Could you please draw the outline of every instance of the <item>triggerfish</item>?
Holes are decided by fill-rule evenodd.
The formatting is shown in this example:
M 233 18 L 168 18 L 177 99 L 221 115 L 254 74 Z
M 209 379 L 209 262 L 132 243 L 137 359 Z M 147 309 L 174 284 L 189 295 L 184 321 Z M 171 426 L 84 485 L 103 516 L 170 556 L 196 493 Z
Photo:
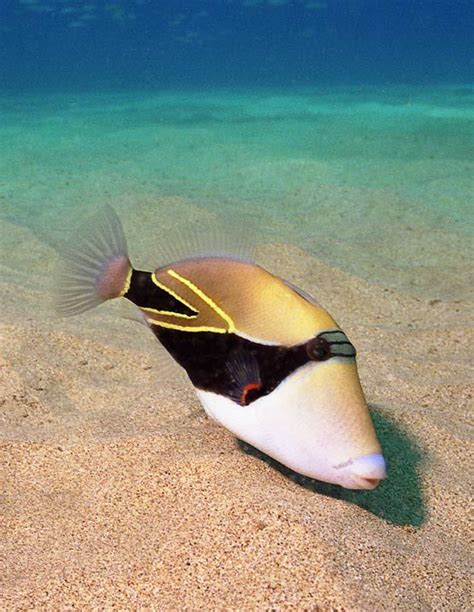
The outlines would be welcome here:
M 150 272 L 134 269 L 130 263 L 125 236 L 119 218 L 108 206 L 74 240 L 74 245 L 66 250 L 58 285 L 57 308 L 62 316 L 81 313 L 113 298 L 126 298 L 139 308 L 143 319 L 170 355 L 186 372 L 207 414 L 238 437 L 294 471 L 306 476 L 352 489 L 374 489 L 386 474 L 385 463 L 358 377 L 355 348 L 331 316 L 306 293 L 252 261 L 229 255 L 190 257 L 164 265 Z

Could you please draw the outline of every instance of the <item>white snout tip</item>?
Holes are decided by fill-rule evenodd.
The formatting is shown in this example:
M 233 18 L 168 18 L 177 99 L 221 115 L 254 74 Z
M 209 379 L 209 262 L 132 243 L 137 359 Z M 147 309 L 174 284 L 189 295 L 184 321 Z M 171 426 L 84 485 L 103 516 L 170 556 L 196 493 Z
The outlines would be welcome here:
M 349 467 L 350 472 L 353 479 L 358 488 L 365 489 L 372 489 L 378 486 L 379 482 L 386 477 L 386 464 L 383 455 L 380 453 L 373 453 L 354 459 L 351 463 Z

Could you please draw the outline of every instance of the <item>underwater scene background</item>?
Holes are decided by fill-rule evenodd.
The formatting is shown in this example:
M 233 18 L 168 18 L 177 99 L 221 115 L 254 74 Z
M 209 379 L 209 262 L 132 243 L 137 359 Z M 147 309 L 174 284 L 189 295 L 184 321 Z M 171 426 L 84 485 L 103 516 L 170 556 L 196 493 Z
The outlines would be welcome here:
M 1 10 L 1 137 L 4 147 L 3 217 L 13 214 L 21 224 L 49 223 L 48 215 L 67 208 L 89 208 L 106 201 L 135 212 L 156 207 L 158 197 L 176 197 L 225 216 L 230 209 L 253 214 L 252 225 L 296 242 L 315 255 L 371 279 L 436 298 L 463 295 L 467 289 L 462 277 L 472 233 L 473 74 L 473 4 L 466 1 L 383 2 L 370 0 L 337 0 L 329 3 L 310 0 L 121 1 L 87 2 L 77 1 L 3 0 Z
M 474 4 L 467 0 L 0 0 L 0 425 L 2 462 L 6 473 L 2 510 L 6 520 L 1 602 L 4 608 L 46 607 L 157 606 L 163 609 L 397 609 L 467 609 L 470 599 L 469 525 L 465 513 L 473 483 L 466 467 L 472 457 L 472 354 L 474 138 Z M 156 267 L 175 240 L 203 243 L 215 221 L 231 234 L 255 236 L 262 265 L 312 293 L 335 317 L 357 346 L 360 376 L 388 462 L 388 478 L 373 492 L 346 492 L 280 472 L 237 447 L 232 436 L 205 417 L 185 379 L 168 374 L 150 332 L 125 318 L 134 315 L 114 303 L 73 319 L 56 319 L 50 303 L 59 243 L 74 242 L 75 223 L 104 204 L 111 204 L 123 220 L 133 264 Z

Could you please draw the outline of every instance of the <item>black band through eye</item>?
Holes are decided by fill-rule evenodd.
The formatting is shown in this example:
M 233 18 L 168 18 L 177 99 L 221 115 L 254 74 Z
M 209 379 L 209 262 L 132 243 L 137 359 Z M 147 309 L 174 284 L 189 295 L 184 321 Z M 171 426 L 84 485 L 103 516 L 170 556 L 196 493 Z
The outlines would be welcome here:
M 307 353 L 310 359 L 317 361 L 323 361 L 329 359 L 331 356 L 331 347 L 328 341 L 321 337 L 317 337 L 310 340 L 306 345 Z

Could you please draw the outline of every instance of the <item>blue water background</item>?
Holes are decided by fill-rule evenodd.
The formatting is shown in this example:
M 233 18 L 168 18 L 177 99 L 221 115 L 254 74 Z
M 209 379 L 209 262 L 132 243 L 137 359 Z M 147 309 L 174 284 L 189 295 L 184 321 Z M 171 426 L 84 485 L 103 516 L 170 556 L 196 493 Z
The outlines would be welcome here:
M 367 85 L 471 83 L 474 69 L 473 52 L 474 2 L 467 0 L 217 0 L 210 2 L 195 0 L 0 0 L 0 86 L 3 93 L 146 89 L 200 87 L 282 87 L 361 84 Z
M 166 214 L 174 222 L 191 218 L 193 207 L 225 217 L 235 212 L 262 232 L 263 240 L 280 240 L 301 246 L 311 254 L 371 281 L 436 298 L 457 299 L 466 295 L 465 277 L 473 250 L 474 134 L 473 42 L 474 2 L 465 0 L 185 0 L 0 0 L 0 220 L 31 228 L 32 234 L 52 244 L 68 223 L 56 220 L 62 212 L 80 215 L 109 202 L 144 238 L 162 233 Z M 154 218 L 153 229 L 141 230 L 148 214 Z

